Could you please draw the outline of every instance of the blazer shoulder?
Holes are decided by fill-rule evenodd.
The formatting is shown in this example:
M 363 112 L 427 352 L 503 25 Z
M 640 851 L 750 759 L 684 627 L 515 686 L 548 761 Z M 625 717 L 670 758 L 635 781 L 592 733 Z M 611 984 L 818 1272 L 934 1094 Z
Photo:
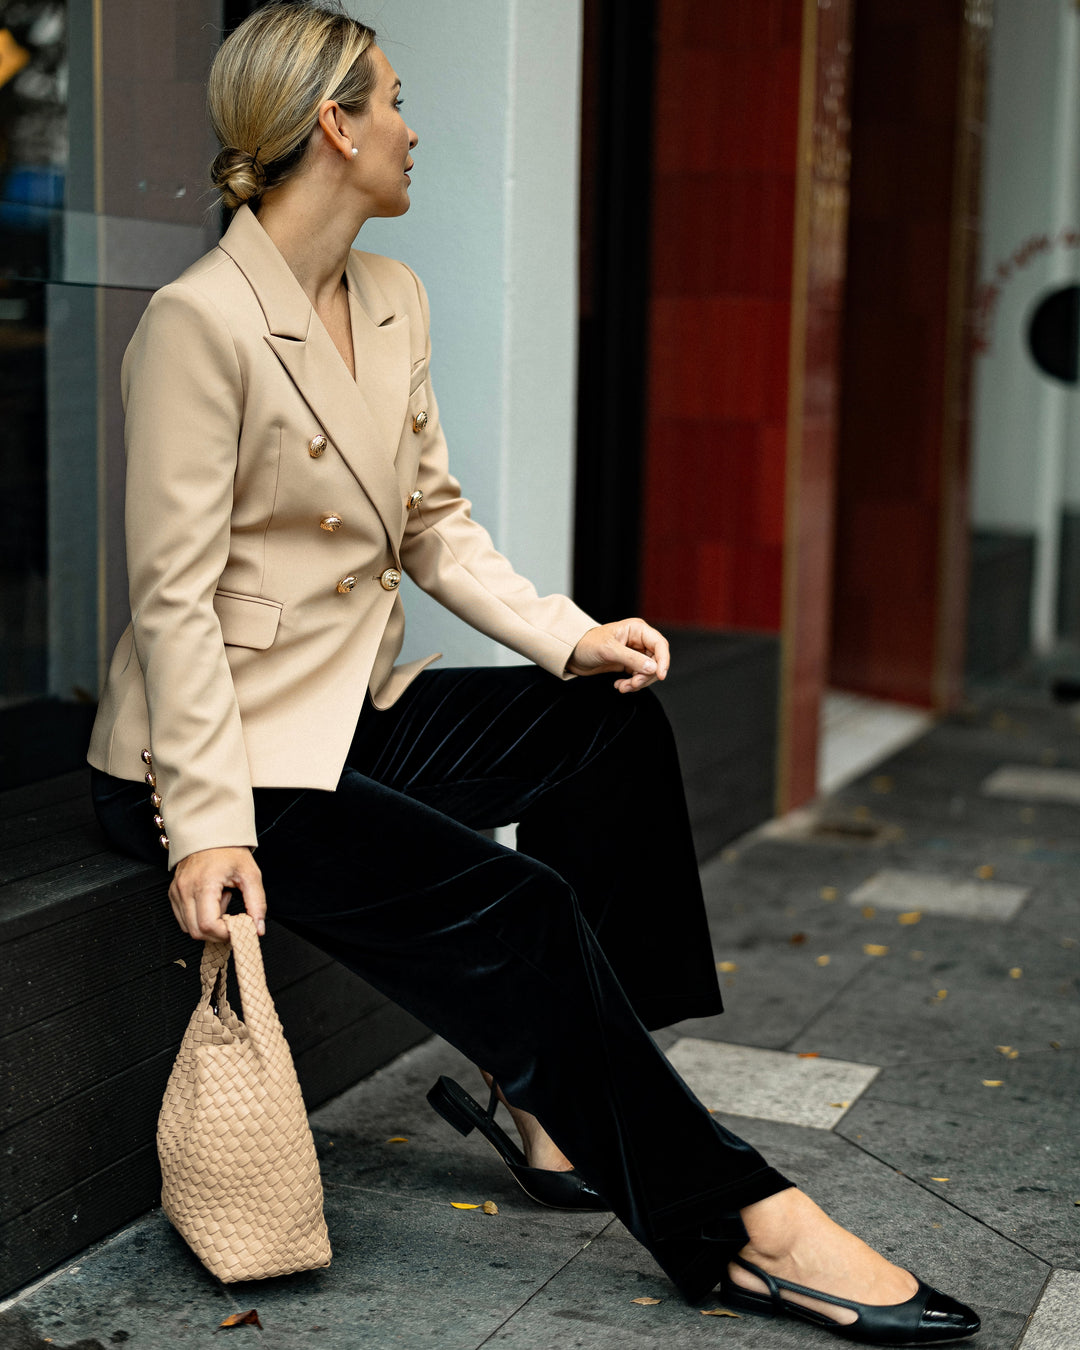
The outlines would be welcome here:
M 418 308 L 422 311 L 426 308 L 426 298 L 423 286 L 416 272 L 403 262 L 386 256 L 353 249 L 354 256 L 396 307 L 414 311 Z

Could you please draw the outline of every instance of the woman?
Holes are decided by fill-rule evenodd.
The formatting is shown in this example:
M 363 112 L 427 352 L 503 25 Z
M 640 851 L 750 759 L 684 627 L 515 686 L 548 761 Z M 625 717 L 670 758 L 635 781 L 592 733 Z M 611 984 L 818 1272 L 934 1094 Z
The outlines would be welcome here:
M 234 889 L 263 933 L 265 875 L 275 917 L 336 956 L 471 1056 L 513 1105 L 523 1156 L 458 1085 L 441 1079 L 430 1099 L 463 1132 L 479 1124 L 535 1199 L 570 1207 L 610 1206 L 691 1300 L 720 1285 L 724 1302 L 749 1312 L 798 1316 L 874 1344 L 928 1344 L 973 1335 L 979 1319 L 850 1236 L 694 1100 L 644 1030 L 720 1009 L 674 747 L 649 685 L 668 673 L 668 644 L 640 618 L 599 626 L 564 596 L 541 597 L 494 549 L 450 475 L 430 380 L 427 299 L 404 265 L 350 249 L 366 219 L 406 212 L 415 136 L 399 114 L 400 82 L 366 26 L 304 0 L 259 9 L 221 47 L 208 84 L 211 116 L 222 146 L 212 176 L 235 215 L 221 245 L 153 298 L 125 356 L 128 557 L 133 620 L 114 655 L 90 750 L 99 818 L 116 845 L 174 868 L 169 897 L 180 926 L 195 939 L 226 936 L 221 919 Z M 403 628 L 397 587 L 403 571 L 464 619 L 542 667 L 438 672 L 395 666 Z M 504 850 L 477 831 L 518 820 L 519 850 Z

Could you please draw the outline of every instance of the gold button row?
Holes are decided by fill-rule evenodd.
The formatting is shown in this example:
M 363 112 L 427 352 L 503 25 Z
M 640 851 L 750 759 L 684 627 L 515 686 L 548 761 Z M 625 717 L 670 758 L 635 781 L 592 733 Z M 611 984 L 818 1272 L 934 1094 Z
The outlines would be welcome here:
M 152 763 L 152 755 L 149 748 L 144 748 L 141 752 L 140 758 L 147 767 L 147 771 L 144 776 L 144 781 L 152 790 L 149 800 L 154 812 L 153 819 L 155 827 L 159 830 L 159 843 L 161 847 L 167 850 L 171 844 L 165 831 L 165 822 L 161 813 L 162 797 L 156 790 L 157 784 L 156 775 L 153 770 Z

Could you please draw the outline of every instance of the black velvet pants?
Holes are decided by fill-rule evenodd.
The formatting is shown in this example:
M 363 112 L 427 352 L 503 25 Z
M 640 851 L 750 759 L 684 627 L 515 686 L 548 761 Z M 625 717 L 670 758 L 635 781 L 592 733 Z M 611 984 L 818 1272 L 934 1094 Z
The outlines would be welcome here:
M 336 791 L 256 787 L 254 797 L 269 921 L 279 921 L 341 961 L 496 1076 L 510 1102 L 532 1113 L 689 1299 L 705 1297 L 746 1237 L 738 1210 L 790 1185 L 756 1151 L 713 1119 L 672 1069 L 646 1030 L 721 1009 L 674 742 L 658 700 L 649 692 L 620 696 L 607 676 L 562 683 L 533 667 L 425 671 L 388 712 L 365 706 Z M 163 866 L 146 787 L 94 772 L 94 796 L 99 819 L 116 847 Z M 502 848 L 477 831 L 518 821 L 518 851 Z

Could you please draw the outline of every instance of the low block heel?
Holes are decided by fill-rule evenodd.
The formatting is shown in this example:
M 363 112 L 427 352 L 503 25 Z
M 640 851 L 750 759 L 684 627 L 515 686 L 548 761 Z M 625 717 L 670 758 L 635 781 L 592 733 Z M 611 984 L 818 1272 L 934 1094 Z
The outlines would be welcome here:
M 459 1084 L 445 1076 L 441 1076 L 427 1094 L 427 1102 L 444 1120 L 464 1136 L 468 1136 L 476 1126 L 478 1116 L 483 1116 L 482 1108 Z
M 524 1154 L 495 1121 L 499 1098 L 497 1085 L 492 1084 L 488 1108 L 484 1109 L 454 1080 L 442 1075 L 427 1093 L 427 1102 L 450 1125 L 464 1136 L 476 1128 L 500 1157 L 516 1182 L 530 1198 L 541 1204 L 560 1209 L 605 1211 L 611 1209 L 604 1198 L 573 1171 L 556 1172 L 530 1167 Z

